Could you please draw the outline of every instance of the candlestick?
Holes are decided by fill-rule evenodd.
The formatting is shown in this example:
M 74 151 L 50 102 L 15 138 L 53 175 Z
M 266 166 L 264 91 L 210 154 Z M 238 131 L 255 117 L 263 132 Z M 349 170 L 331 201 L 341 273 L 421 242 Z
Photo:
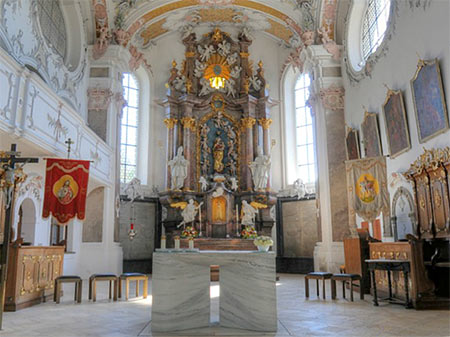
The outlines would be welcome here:
M 194 238 L 192 237 L 190 237 L 188 242 L 189 244 L 189 249 L 194 249 Z
M 163 235 L 161 237 L 161 249 L 166 249 L 166 237 L 167 236 Z
M 174 249 L 179 250 L 180 248 L 180 238 L 179 236 L 175 236 L 174 239 Z

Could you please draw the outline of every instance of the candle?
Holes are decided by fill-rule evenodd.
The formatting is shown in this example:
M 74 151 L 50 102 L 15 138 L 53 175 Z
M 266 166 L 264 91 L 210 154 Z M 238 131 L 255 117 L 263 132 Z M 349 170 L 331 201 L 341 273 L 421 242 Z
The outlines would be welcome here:
M 166 249 L 166 237 L 167 236 L 163 235 L 161 237 L 161 249 Z
M 175 236 L 174 239 L 174 248 L 179 250 L 180 248 L 180 238 L 179 236 Z
M 189 249 L 194 249 L 194 238 L 192 237 L 190 237 L 188 243 L 189 241 Z
M 236 205 L 236 222 L 238 225 L 239 221 L 238 206 L 239 205 Z
M 199 209 L 199 221 L 201 225 L 201 204 L 200 202 Z

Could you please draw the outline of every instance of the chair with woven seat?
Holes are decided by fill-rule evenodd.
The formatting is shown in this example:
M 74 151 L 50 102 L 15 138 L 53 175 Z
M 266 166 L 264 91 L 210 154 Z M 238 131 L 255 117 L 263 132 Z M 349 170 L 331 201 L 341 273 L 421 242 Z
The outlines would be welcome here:
M 144 274 L 140 273 L 124 273 L 120 275 L 119 280 L 118 297 L 121 298 L 122 296 L 122 282 L 124 279 L 125 283 L 125 299 L 128 300 L 129 294 L 129 282 L 131 281 L 135 281 L 136 283 L 136 297 L 140 296 L 139 295 L 139 282 L 143 280 L 143 299 L 147 298 L 148 288 L 148 276 Z
M 89 281 L 89 300 L 92 299 L 94 303 L 96 300 L 96 282 L 99 281 L 109 281 L 109 299 L 113 298 L 112 297 L 112 286 L 114 286 L 114 292 L 113 301 L 117 301 L 118 279 L 116 275 L 114 274 L 94 274 L 90 276 Z
M 54 292 L 54 301 L 58 304 L 60 303 L 61 289 L 62 282 L 63 283 L 75 283 L 74 299 L 77 303 L 81 303 L 82 295 L 82 281 L 80 277 L 78 276 L 68 275 L 64 275 L 66 276 L 60 276 L 55 279 Z
M 332 299 L 336 299 L 336 281 L 341 281 L 342 283 L 342 287 L 343 297 L 345 300 L 345 293 L 346 283 L 349 282 L 350 286 L 350 296 L 352 303 L 354 299 L 353 294 L 353 286 L 354 286 L 353 282 L 355 281 L 359 281 L 360 297 L 361 300 L 365 299 L 364 298 L 364 291 L 362 287 L 362 280 L 360 275 L 356 274 L 346 274 L 343 273 L 339 274 L 335 274 L 331 277 L 332 295 Z
M 309 272 L 305 277 L 305 297 L 308 298 L 309 296 L 309 279 L 315 279 L 316 281 L 317 295 L 319 298 L 319 280 L 322 280 L 322 286 L 323 298 L 324 300 L 326 296 L 325 291 L 325 280 L 330 279 L 333 275 L 332 273 L 324 272 Z

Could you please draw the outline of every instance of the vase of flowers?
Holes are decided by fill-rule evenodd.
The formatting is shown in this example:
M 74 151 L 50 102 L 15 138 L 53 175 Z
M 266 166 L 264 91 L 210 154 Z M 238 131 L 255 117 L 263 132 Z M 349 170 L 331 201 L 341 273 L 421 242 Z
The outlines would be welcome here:
M 254 241 L 254 245 L 257 246 L 258 250 L 261 251 L 265 252 L 269 251 L 270 247 L 273 245 L 273 241 L 271 237 L 265 236 L 258 236 Z
M 253 239 L 257 237 L 257 233 L 254 227 L 252 226 L 245 226 L 245 227 L 241 232 L 241 237 L 244 239 Z
M 182 238 L 194 238 L 198 236 L 198 231 L 192 226 L 187 226 L 183 231 L 181 234 Z

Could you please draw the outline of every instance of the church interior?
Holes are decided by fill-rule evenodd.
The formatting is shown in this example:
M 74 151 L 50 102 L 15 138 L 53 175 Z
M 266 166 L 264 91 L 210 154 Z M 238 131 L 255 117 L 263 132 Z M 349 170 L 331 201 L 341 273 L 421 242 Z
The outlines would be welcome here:
M 11 336 L 450 336 L 450 140 L 448 102 L 450 95 L 450 2 L 441 0 L 0 0 L 0 335 Z

